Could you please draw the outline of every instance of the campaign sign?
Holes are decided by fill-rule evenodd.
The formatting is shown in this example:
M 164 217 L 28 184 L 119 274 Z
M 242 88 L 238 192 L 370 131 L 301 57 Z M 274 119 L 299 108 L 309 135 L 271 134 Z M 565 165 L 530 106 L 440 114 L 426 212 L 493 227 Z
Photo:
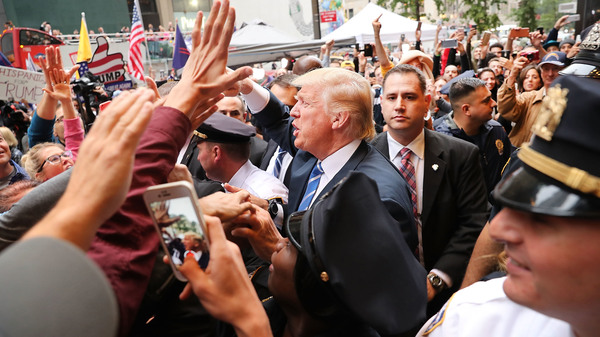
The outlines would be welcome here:
M 45 78 L 43 73 L 34 72 L 16 68 L 6 67 L 0 66 L 0 100 L 14 99 L 19 101 L 24 99 L 31 103 L 39 103 L 43 95 L 42 87 L 43 89 L 45 86 Z
M 89 71 L 93 74 L 99 77 L 101 82 L 105 84 L 124 81 L 125 67 L 124 69 L 123 55 L 120 53 L 108 54 L 109 44 L 107 40 L 104 36 L 99 36 L 96 40 L 98 45 L 91 60 L 88 64 Z

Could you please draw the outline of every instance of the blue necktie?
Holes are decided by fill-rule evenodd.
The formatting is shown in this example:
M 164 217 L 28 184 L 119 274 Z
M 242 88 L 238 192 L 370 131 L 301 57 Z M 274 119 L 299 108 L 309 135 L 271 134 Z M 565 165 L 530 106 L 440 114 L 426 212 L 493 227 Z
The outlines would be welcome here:
M 284 157 L 287 152 L 283 149 L 280 146 L 276 157 L 276 159 L 273 174 L 278 179 L 281 172 L 282 166 L 282 162 Z
M 324 172 L 322 168 L 321 162 L 318 162 L 314 167 L 311 172 L 304 196 L 300 205 L 298 208 L 298 211 L 303 211 L 307 209 L 310 205 L 312 200 L 319 185 L 320 179 Z

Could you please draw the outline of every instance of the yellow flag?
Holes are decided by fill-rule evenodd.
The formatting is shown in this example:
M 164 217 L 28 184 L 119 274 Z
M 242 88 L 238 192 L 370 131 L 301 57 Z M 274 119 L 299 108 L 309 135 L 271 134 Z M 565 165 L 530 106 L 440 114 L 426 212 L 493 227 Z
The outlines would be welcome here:
M 84 61 L 89 62 L 92 57 L 91 47 L 89 38 L 88 34 L 87 25 L 85 19 L 85 12 L 81 12 L 82 16 L 81 23 L 79 43 L 77 57 L 77 62 L 81 62 Z

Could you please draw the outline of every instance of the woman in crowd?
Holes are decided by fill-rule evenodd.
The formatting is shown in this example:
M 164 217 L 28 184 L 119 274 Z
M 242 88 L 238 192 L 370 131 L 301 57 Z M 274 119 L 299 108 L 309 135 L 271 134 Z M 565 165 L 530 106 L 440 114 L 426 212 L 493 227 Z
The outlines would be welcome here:
M 0 132 L 6 141 L 9 146 L 11 153 L 11 159 L 17 163 L 19 164 L 23 155 L 23 153 L 19 150 L 18 146 L 18 142 L 13 132 L 9 128 L 2 126 L 4 127 L 0 127 Z
M 541 72 L 539 68 L 536 64 L 529 64 L 522 70 L 519 76 L 518 85 L 520 93 L 534 91 L 540 89 L 544 85 L 543 81 L 541 77 Z
M 23 166 L 31 178 L 43 182 L 58 175 L 74 165 L 71 151 L 65 151 L 65 148 L 60 144 L 47 142 L 36 145 L 28 151 L 26 155 L 22 157 L 22 162 Z

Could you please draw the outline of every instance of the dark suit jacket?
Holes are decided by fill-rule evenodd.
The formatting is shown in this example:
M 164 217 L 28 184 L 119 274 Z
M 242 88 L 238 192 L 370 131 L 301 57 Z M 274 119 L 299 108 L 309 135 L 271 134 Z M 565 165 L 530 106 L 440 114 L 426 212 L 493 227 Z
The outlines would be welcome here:
M 482 170 L 479 160 L 478 147 L 465 141 L 425 129 L 424 171 L 422 205 L 422 236 L 425 265 L 426 270 L 438 269 L 450 275 L 454 286 L 435 297 L 448 298 L 453 290 L 458 289 L 462 281 L 472 250 L 480 232 L 485 224 L 490 212 Z M 389 158 L 389 150 L 386 132 L 377 136 L 371 144 Z
M 317 197 L 321 196 L 329 191 L 351 171 L 358 171 L 363 172 L 376 181 L 381 199 L 392 216 L 397 220 L 407 242 L 413 250 L 417 243 L 416 229 L 412 213 L 412 204 L 408 186 L 394 165 L 370 145 L 363 141 L 348 161 Z M 294 157 L 288 171 L 291 171 L 289 189 L 288 213 L 295 211 L 301 203 L 311 171 L 318 160 L 311 154 L 305 151 L 297 149 L 294 145 L 292 119 L 286 116 L 287 108 L 271 93 L 269 104 L 264 109 L 254 115 L 266 134 Z

